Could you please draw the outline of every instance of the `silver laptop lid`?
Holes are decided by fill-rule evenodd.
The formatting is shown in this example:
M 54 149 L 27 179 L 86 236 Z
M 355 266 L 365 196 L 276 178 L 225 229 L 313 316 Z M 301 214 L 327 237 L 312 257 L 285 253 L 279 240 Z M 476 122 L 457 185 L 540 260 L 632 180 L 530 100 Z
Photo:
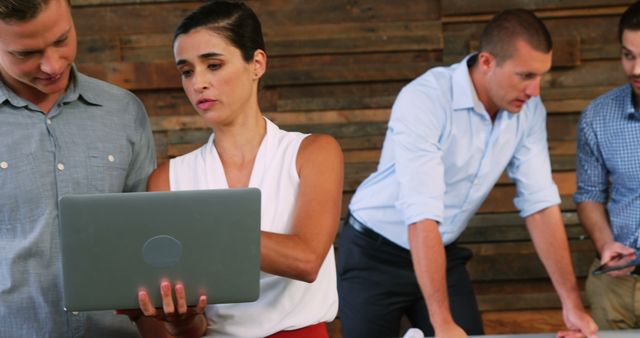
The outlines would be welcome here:
M 60 226 L 65 308 L 70 311 L 78 311 L 138 308 L 137 294 L 139 287 L 147 288 L 155 306 L 161 306 L 159 286 L 163 278 L 184 283 L 189 305 L 195 305 L 201 292 L 207 293 L 209 303 L 230 303 L 255 301 L 259 295 L 260 241 L 260 190 L 253 188 L 186 191 L 126 193 L 64 196 L 60 200 Z

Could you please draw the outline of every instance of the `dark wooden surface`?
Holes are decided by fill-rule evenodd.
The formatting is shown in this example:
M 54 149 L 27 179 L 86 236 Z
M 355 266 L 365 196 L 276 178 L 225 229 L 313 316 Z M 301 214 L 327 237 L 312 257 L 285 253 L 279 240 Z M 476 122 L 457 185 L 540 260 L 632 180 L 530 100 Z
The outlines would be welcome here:
M 548 111 L 548 135 L 554 177 L 563 198 L 562 207 L 575 266 L 581 285 L 594 254 L 592 246 L 580 226 L 571 197 L 575 189 L 575 149 L 576 127 L 580 112 L 592 99 L 625 81 L 619 62 L 619 48 L 616 38 L 617 20 L 631 0 L 573 0 L 561 1 L 539 0 L 396 0 L 249 0 L 248 4 L 256 11 L 263 24 L 269 58 L 260 96 L 261 107 L 267 116 L 285 129 L 330 134 L 338 139 L 345 154 L 344 211 L 357 185 L 376 168 L 391 104 L 401 87 L 431 67 L 455 62 L 477 47 L 480 31 L 492 15 L 503 9 L 521 6 L 535 11 L 549 27 L 555 43 L 552 71 L 543 78 L 542 96 Z M 150 116 L 160 162 L 195 149 L 206 141 L 209 131 L 183 94 L 172 57 L 172 33 L 179 20 L 202 2 L 196 1 L 143 0 L 72 0 L 79 39 L 78 66 L 80 70 L 131 90 L 142 99 Z M 523 223 L 513 205 L 514 188 L 504 174 L 460 239 L 476 255 L 469 265 L 487 333 L 554 331 L 563 325 L 558 300 L 534 251 Z M 331 337 L 339 337 L 339 319 L 330 326 Z

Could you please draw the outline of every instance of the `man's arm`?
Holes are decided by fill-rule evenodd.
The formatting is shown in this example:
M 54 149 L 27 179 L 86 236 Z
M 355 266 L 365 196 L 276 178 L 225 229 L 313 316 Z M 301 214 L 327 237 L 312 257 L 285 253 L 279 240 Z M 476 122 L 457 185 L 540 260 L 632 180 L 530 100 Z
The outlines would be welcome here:
M 450 310 L 446 278 L 446 257 L 437 222 L 430 220 L 424 220 L 409 225 L 409 241 L 414 270 L 423 295 L 426 301 L 430 320 L 435 330 L 436 338 L 466 338 L 467 336 L 464 332 L 453 320 Z
M 632 254 L 635 250 L 615 241 L 613 237 L 605 208 L 603 204 L 593 201 L 585 201 L 578 204 L 577 208 L 579 217 L 582 225 L 592 240 L 596 249 L 600 256 L 601 262 L 604 263 L 619 255 Z M 608 275 L 615 276 L 622 276 L 627 275 L 636 267 L 629 267 L 631 268 L 609 272 Z
M 585 311 L 582 304 L 569 252 L 568 242 L 559 206 L 555 205 L 544 209 L 525 218 L 526 224 L 536 250 L 548 273 L 562 303 L 564 321 L 569 329 L 579 331 L 587 337 L 596 337 L 597 325 Z
M 577 204 L 578 214 L 582 225 L 591 238 L 595 247 L 599 254 L 602 263 L 610 261 L 613 257 L 623 254 L 631 254 L 636 251 L 614 240 L 608 216 L 604 204 L 609 198 L 608 194 L 609 188 L 609 174 L 602 151 L 599 146 L 599 139 L 590 122 L 592 115 L 592 104 L 582 114 L 578 126 L 576 164 L 577 190 L 574 196 L 574 200 Z M 615 276 L 626 275 L 635 268 L 631 268 L 622 270 L 609 272 L 608 275 Z

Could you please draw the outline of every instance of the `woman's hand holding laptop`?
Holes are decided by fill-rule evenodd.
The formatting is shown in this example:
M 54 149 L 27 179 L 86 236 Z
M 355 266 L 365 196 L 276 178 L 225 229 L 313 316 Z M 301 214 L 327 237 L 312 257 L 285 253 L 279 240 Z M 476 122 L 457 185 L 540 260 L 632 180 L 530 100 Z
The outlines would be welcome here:
M 167 280 L 162 280 L 160 286 L 162 301 L 162 308 L 156 308 L 152 302 L 150 297 L 145 289 L 138 290 L 138 298 L 140 309 L 124 310 L 116 310 L 116 314 L 126 314 L 135 322 L 143 336 L 164 337 L 202 337 L 207 328 L 207 320 L 204 314 L 207 304 L 207 296 L 203 293 L 198 299 L 198 304 L 193 307 L 187 306 L 185 287 L 181 282 L 177 282 L 172 292 L 171 282 Z M 158 326 L 153 324 L 153 318 L 161 321 L 165 324 L 166 332 L 158 332 Z

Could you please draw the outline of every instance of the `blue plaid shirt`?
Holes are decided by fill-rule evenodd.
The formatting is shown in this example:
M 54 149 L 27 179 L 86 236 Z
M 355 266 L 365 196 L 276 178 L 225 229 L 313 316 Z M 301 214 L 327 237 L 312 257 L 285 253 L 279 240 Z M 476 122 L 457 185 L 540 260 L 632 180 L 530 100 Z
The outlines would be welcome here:
M 577 161 L 577 191 L 574 197 L 575 202 L 592 201 L 606 205 L 614 238 L 618 242 L 633 248 L 640 249 L 640 145 L 640 111 L 634 109 L 631 85 L 626 85 L 612 90 L 593 101 L 582 113 L 578 128 Z

